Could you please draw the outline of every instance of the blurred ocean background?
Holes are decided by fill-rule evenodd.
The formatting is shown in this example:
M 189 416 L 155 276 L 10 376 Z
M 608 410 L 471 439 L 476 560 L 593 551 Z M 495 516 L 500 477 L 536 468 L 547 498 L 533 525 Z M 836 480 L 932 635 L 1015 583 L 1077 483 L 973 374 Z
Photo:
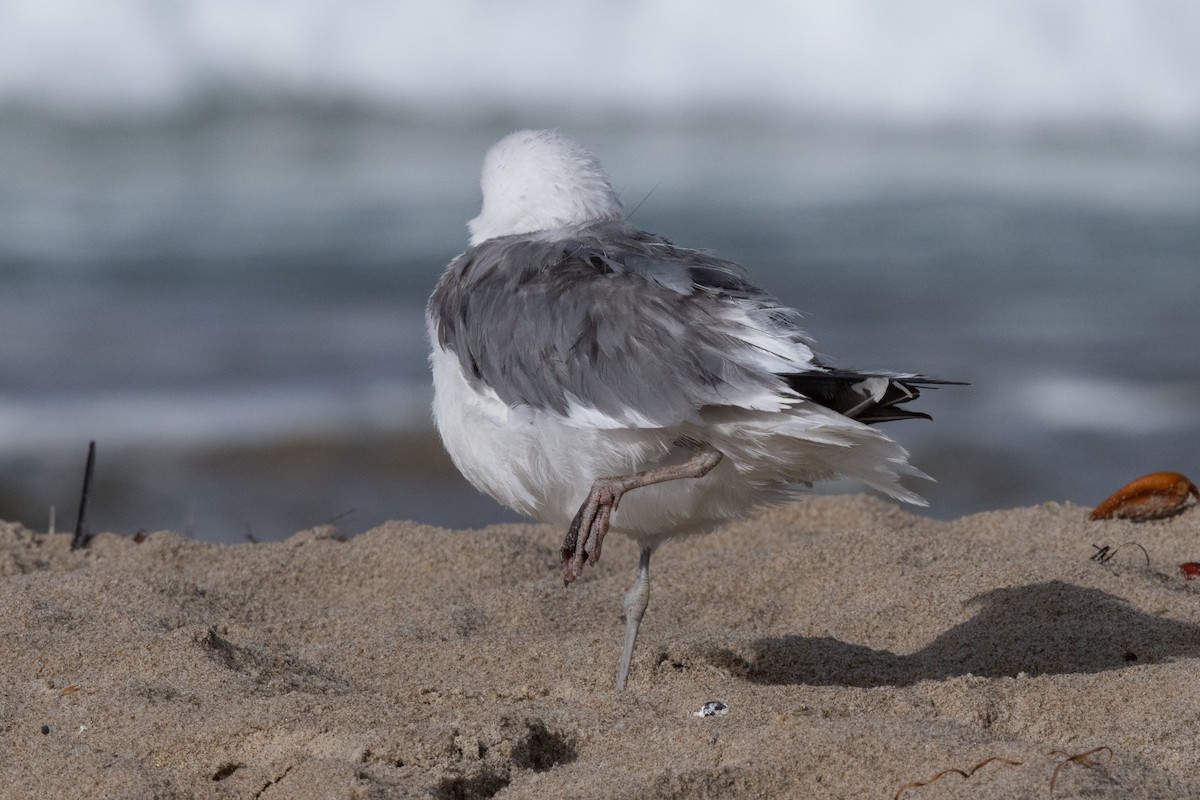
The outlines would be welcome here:
M 560 127 L 599 154 L 640 226 L 741 262 L 762 285 L 802 311 L 820 350 L 842 365 L 907 370 L 972 382 L 921 398 L 936 420 L 888 426 L 938 482 L 920 487 L 938 518 L 1053 499 L 1091 505 L 1141 473 L 1173 469 L 1200 478 L 1200 5 L 1190 0 L 1051 0 L 768 2 L 411 0 L 0 0 L 0 516 L 40 529 L 73 527 L 89 439 L 99 443 L 88 528 L 126 533 L 171 528 L 211 541 L 276 538 L 331 519 L 348 534 L 396 517 L 463 527 L 516 518 L 473 490 L 453 471 L 431 427 L 422 306 L 445 264 L 466 246 L 465 222 L 477 213 L 480 159 L 493 140 L 519 127 Z

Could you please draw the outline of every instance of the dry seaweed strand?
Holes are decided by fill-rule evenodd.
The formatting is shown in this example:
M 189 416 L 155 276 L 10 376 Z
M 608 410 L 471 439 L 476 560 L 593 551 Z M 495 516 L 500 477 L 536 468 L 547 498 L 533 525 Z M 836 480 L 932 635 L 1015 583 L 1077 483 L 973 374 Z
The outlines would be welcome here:
M 925 781 L 915 781 L 901 786 L 894 795 L 893 800 L 899 800 L 906 790 L 922 787 L 930 784 L 949 774 L 958 774 L 967 780 L 980 769 L 991 763 L 996 762 L 1012 766 L 1020 766 L 1023 762 L 1011 760 L 1003 757 L 994 756 L 978 763 L 966 771 L 956 768 L 951 768 L 941 771 Z
M 1113 567 L 1109 563 L 1121 550 L 1127 547 L 1135 547 L 1141 550 L 1144 556 L 1146 569 L 1151 569 L 1151 564 L 1149 554 L 1145 547 L 1136 541 L 1128 541 L 1120 545 L 1107 554 L 1107 557 L 1099 561 L 1099 562 L 1114 575 L 1120 576 L 1120 573 Z
M 1111 552 L 1114 557 L 1122 549 L 1129 546 L 1138 548 L 1142 551 L 1146 562 L 1146 568 L 1149 569 L 1151 564 L 1148 552 L 1144 546 L 1135 541 L 1129 541 L 1120 545 Z
M 1112 750 L 1106 746 L 1100 746 L 1072 756 L 1062 751 L 1052 751 L 1046 755 L 1061 755 L 1066 757 L 1064 761 L 1058 764 L 1052 774 L 1049 787 L 1050 795 L 1053 796 L 1054 789 L 1060 772 L 1066 765 L 1073 762 L 1089 767 L 1101 766 L 1101 762 L 1096 761 L 1091 757 L 1102 751 L 1107 752 L 1110 760 L 1113 755 Z
M 899 787 L 892 800 L 899 800 L 906 791 L 932 784 L 948 774 L 958 774 L 966 780 L 989 763 L 997 762 L 1011 766 L 1021 766 L 1024 762 L 993 756 L 978 763 L 966 771 L 956 768 L 945 769 L 924 781 L 915 781 Z M 1077 754 L 1072 755 L 1062 751 L 1056 750 L 1048 752 L 1047 756 L 1061 755 L 1066 758 L 1057 765 L 1051 776 L 1049 784 L 1049 796 L 1053 795 L 1060 771 L 1069 763 L 1076 763 L 1089 767 L 1101 766 L 1101 762 L 1096 761 L 1093 756 L 1105 750 L 1110 758 L 1114 755 L 1108 746 L 1100 746 Z

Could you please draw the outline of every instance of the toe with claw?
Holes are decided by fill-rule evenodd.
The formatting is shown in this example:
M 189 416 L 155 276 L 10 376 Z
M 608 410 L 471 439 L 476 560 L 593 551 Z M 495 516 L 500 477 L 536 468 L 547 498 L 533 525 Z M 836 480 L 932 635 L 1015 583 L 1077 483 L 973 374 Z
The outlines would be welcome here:
M 564 574 L 564 587 L 578 578 L 584 565 L 589 559 L 594 563 L 600 560 L 603 539 L 609 530 L 612 513 L 619 503 L 621 494 L 611 486 L 609 480 L 601 479 L 596 482 L 587 498 L 581 506 L 568 530 L 561 549 L 561 563 Z

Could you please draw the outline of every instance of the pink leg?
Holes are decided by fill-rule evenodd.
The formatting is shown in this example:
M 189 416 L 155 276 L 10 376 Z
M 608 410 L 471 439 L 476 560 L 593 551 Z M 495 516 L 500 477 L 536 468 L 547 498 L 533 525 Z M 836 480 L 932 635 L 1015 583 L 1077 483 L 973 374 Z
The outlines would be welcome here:
M 706 444 L 700 446 L 689 460 L 681 464 L 647 470 L 629 475 L 599 478 L 595 481 L 589 494 L 577 513 L 565 537 L 561 551 L 565 585 L 569 585 L 581 574 L 584 563 L 590 558 L 594 562 L 599 560 L 603 540 L 608 531 L 612 513 L 616 510 L 623 495 L 632 489 L 683 478 L 702 478 L 721 461 L 723 454 Z

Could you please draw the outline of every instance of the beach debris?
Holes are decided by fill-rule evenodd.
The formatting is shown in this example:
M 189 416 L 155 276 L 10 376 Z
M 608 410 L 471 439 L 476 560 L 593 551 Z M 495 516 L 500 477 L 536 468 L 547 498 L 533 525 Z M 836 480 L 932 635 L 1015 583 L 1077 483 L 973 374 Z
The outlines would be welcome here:
M 697 711 L 693 713 L 694 716 L 701 717 L 723 716 L 729 713 L 729 708 L 727 704 L 721 701 L 708 701 Z
M 1050 795 L 1052 796 L 1060 772 L 1068 763 L 1077 763 L 1087 767 L 1096 767 L 1101 766 L 1102 762 L 1098 762 L 1091 757 L 1103 751 L 1108 754 L 1106 761 L 1111 759 L 1113 755 L 1111 749 L 1106 746 L 1100 746 L 1078 754 L 1070 755 L 1062 751 L 1052 751 L 1046 755 L 1060 755 L 1065 756 L 1065 760 L 1058 764 L 1051 776 L 1049 788 Z
M 319 526 L 333 525 L 355 514 L 357 509 L 352 508 L 341 512 L 319 523 Z
M 1121 544 L 1114 549 L 1107 545 L 1101 546 L 1093 544 L 1091 545 L 1096 551 L 1089 559 L 1097 562 L 1107 567 L 1115 574 L 1117 574 L 1115 570 L 1108 564 L 1123 548 L 1131 546 L 1140 549 L 1144 555 L 1146 568 L 1150 569 L 1150 560 L 1147 549 L 1138 542 L 1130 541 Z
M 43 725 L 41 728 L 41 735 L 49 735 L 51 731 L 50 727 L 47 725 Z
M 1022 766 L 1024 762 L 993 755 L 967 770 L 952 768 L 945 769 L 924 781 L 914 781 L 898 788 L 892 800 L 899 800 L 905 792 L 931 784 L 950 774 L 956 774 L 967 779 L 984 767 L 992 763 L 998 763 L 1010 766 Z M 1088 767 L 1098 767 L 1103 765 L 1092 757 L 1102 752 L 1106 752 L 1110 760 L 1113 754 L 1108 746 L 1101 746 L 1076 754 L 1070 754 L 1057 750 L 1046 753 L 1047 757 L 1057 755 L 1066 757 L 1054 769 L 1049 782 L 1049 796 L 1053 796 L 1059 773 L 1068 763 L 1076 763 Z
M 89 445 L 82 490 L 75 530 L 70 547 L 71 551 L 86 547 L 92 538 L 85 525 L 86 511 L 95 464 L 95 455 L 96 445 L 95 441 L 91 441 Z
M 924 781 L 914 781 L 900 787 L 893 796 L 893 800 L 899 800 L 906 791 L 928 785 L 937 781 L 949 774 L 957 774 L 967 780 L 980 769 L 994 762 L 1012 766 L 1021 766 L 1023 762 L 1011 760 L 1003 757 L 993 756 L 978 763 L 966 771 L 956 768 L 945 769 Z
M 1200 500 L 1200 489 L 1182 474 L 1173 472 L 1159 472 L 1142 476 L 1123 487 L 1095 508 L 1090 515 L 1091 520 L 1120 518 L 1141 521 L 1168 517 L 1181 512 L 1188 503 L 1189 495 Z
M 1198 576 L 1200 576 L 1200 562 L 1185 562 L 1180 565 L 1180 570 L 1187 580 L 1192 580 Z

